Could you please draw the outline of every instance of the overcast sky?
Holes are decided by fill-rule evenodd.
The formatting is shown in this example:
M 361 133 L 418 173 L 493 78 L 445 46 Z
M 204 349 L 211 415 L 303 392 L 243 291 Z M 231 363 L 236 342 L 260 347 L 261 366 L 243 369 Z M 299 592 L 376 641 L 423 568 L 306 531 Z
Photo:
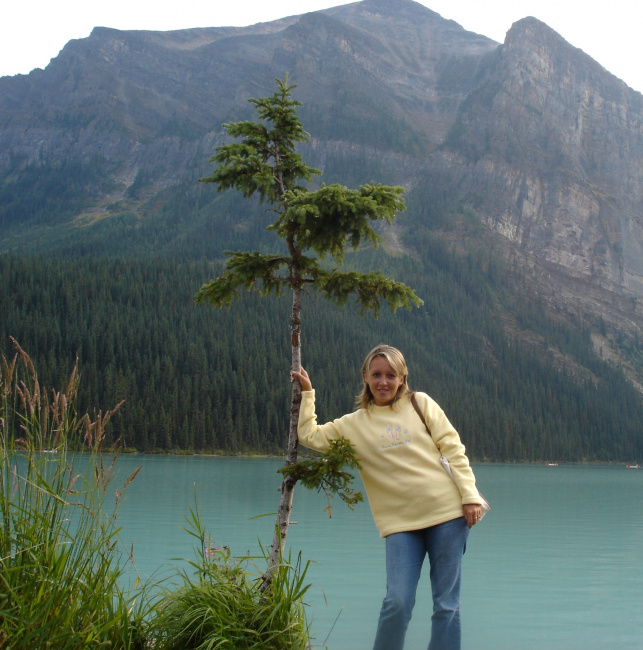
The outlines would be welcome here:
M 348 3 L 338 0 L 281 0 L 277 3 L 266 0 L 144 0 L 108 0 L 102 3 L 91 0 L 34 0 L 30 1 L 4 0 L 0 18 L 0 76 L 26 74 L 34 68 L 45 68 L 70 39 L 87 38 L 95 25 L 125 30 L 133 29 L 166 30 L 196 27 L 223 26 L 243 26 Z M 573 45 L 583 50 L 634 89 L 643 92 L 643 4 L 635 0 L 440 0 L 419 0 L 423 4 L 448 19 L 454 20 L 465 28 L 501 42 L 513 22 L 527 16 L 534 16 L 547 24 Z

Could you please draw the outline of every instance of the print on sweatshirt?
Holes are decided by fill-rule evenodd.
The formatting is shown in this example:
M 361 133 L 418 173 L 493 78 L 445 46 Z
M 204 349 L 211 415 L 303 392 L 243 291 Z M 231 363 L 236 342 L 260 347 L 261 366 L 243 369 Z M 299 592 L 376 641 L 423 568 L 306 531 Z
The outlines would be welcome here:
M 381 434 L 381 441 L 382 439 L 381 449 L 384 450 L 390 449 L 401 445 L 410 443 L 412 440 L 409 431 L 406 429 L 402 429 L 399 425 L 395 426 L 390 425 L 386 429 L 385 433 Z

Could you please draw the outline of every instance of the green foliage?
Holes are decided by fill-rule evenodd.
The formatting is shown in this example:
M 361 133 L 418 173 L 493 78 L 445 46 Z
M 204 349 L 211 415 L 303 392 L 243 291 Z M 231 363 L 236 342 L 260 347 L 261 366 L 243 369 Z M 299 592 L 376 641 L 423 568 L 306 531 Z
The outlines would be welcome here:
M 284 286 L 288 283 L 287 279 L 275 275 L 289 259 L 281 255 L 264 255 L 259 252 L 248 252 L 229 253 L 229 258 L 226 264 L 226 271 L 219 277 L 203 286 L 196 298 L 196 303 L 200 304 L 206 300 L 214 306 L 231 306 L 233 299 L 240 299 L 236 288 L 243 287 L 248 291 L 255 289 L 262 295 L 281 295 Z
M 343 437 L 330 441 L 330 446 L 328 451 L 320 457 L 299 460 L 296 464 L 283 466 L 278 472 L 299 482 L 308 489 L 323 490 L 329 500 L 327 510 L 331 517 L 332 511 L 330 500 L 333 494 L 337 494 L 348 506 L 352 510 L 356 504 L 363 501 L 363 496 L 361 492 L 355 492 L 352 488 L 354 476 L 343 469 L 346 467 L 359 470 L 360 464 L 351 443 Z
M 129 558 L 119 550 L 116 518 L 119 500 L 140 469 L 133 472 L 115 492 L 116 506 L 108 508 L 107 497 L 118 453 L 105 464 L 102 451 L 106 440 L 106 426 L 116 411 L 77 418 L 75 403 L 80 377 L 74 368 L 65 391 L 48 393 L 41 384 L 31 360 L 16 343 L 17 354 L 10 360 L 2 356 L 0 379 L 0 648 L 26 649 L 52 647 L 75 649 L 111 647 L 133 650 L 148 648 L 228 648 L 232 650 L 257 648 L 309 648 L 308 631 L 302 600 L 309 587 L 305 582 L 307 567 L 301 561 L 281 563 L 267 591 L 258 590 L 260 574 L 251 571 L 251 558 L 233 559 L 228 547 L 216 548 L 205 535 L 196 512 L 192 511 L 188 532 L 199 539 L 198 561 L 189 563 L 197 577 L 180 572 L 181 585 L 156 585 L 163 590 L 151 600 L 151 585 L 137 585 L 129 591 L 123 591 Z M 74 454 L 70 448 L 82 438 L 83 454 Z
M 302 565 L 301 554 L 293 564 L 290 559 L 279 566 L 268 589 L 262 592 L 258 585 L 259 574 L 253 569 L 251 557 L 234 558 L 228 546 L 216 547 L 203 528 L 197 511 L 191 510 L 187 532 L 199 541 L 196 560 L 189 563 L 190 570 L 181 570 L 178 575 L 179 585 L 165 588 L 156 606 L 150 629 L 153 647 L 162 650 L 208 650 L 215 647 L 222 650 L 309 649 L 309 633 L 302 600 L 309 588 L 305 581 L 308 563 Z
M 398 282 L 386 282 L 384 278 L 360 278 L 358 273 L 339 275 L 325 272 L 316 258 L 304 254 L 311 250 L 320 261 L 329 254 L 341 265 L 347 245 L 357 249 L 365 242 L 377 247 L 379 238 L 369 222 L 382 220 L 390 224 L 396 217 L 396 212 L 404 209 L 403 188 L 370 183 L 355 190 L 336 184 L 312 190 L 299 186 L 300 181 L 309 181 L 319 171 L 306 165 L 295 149 L 297 143 L 308 141 L 309 135 L 304 131 L 295 109 L 302 104 L 290 97 L 295 86 L 288 86 L 287 76 L 283 81 L 277 80 L 278 91 L 271 98 L 251 99 L 262 122 L 243 121 L 224 125 L 229 135 L 241 140 L 217 148 L 217 152 L 210 160 L 218 165 L 212 176 L 201 180 L 207 183 L 215 183 L 219 191 L 235 187 L 246 198 L 258 193 L 260 200 L 274 204 L 277 218 L 269 228 L 287 243 L 289 256 L 242 252 L 230 253 L 224 274 L 201 288 L 196 297 L 197 304 L 207 301 L 215 307 L 230 306 L 233 299 L 239 298 L 238 287 L 255 288 L 263 295 L 272 293 L 279 295 L 285 286 L 296 290 L 307 282 L 337 304 L 345 305 L 351 290 L 359 296 L 361 310 L 379 312 L 380 301 L 387 301 L 393 312 L 399 307 L 419 306 L 422 302 L 411 289 Z M 377 290 L 366 298 L 364 286 L 377 284 Z
M 193 288 L 226 271 L 220 250 L 243 248 L 263 254 L 273 249 L 274 232 L 266 230 L 271 212 L 262 213 L 257 197 L 240 202 L 238 192 L 208 193 L 208 187 L 192 183 L 167 190 L 143 206 L 146 213 L 156 218 L 121 228 L 108 218 L 72 233 L 48 256 L 0 255 L 0 347 L 7 354 L 12 334 L 38 359 L 38 373 L 47 385 L 63 385 L 77 356 L 84 371 L 77 399 L 79 412 L 128 400 L 112 419 L 107 437 L 139 450 L 282 454 L 287 427 L 289 383 L 281 381 L 289 360 L 286 324 L 290 307 L 287 297 L 266 302 L 237 284 L 238 301 L 233 311 L 193 309 Z M 643 457 L 643 402 L 619 370 L 594 354 L 587 323 L 572 323 L 550 316 L 544 303 L 533 298 L 524 271 L 504 265 L 479 226 L 470 221 L 446 189 L 433 179 L 428 187 L 417 186 L 406 195 L 408 208 L 399 221 L 408 255 L 394 257 L 372 248 L 346 252 L 343 273 L 383 273 L 414 287 L 426 302 L 420 309 L 399 311 L 394 318 L 384 308 L 376 321 L 360 318 L 357 296 L 345 291 L 346 307 L 342 310 L 304 291 L 306 366 L 315 373 L 318 417 L 324 421 L 351 410 L 359 379 L 356 372 L 365 352 L 381 340 L 398 346 L 407 354 L 413 387 L 433 394 L 459 430 L 470 457 L 477 460 L 640 461 Z M 347 157 L 338 171 L 335 158 L 323 177 L 362 183 L 377 175 L 372 169 L 367 174 Z M 618 337 L 611 343 L 641 368 L 641 342 Z M 546 350 L 552 349 L 578 368 L 578 373 L 552 366 Z M 512 322 L 526 337 L 509 339 L 502 324 Z M 276 262 L 288 253 L 284 245 L 273 259 L 275 279 L 285 275 Z M 543 340 L 546 352 L 524 344 L 531 339 Z M 141 177 L 138 188 L 143 195 L 149 179 Z M 37 249 L 39 239 L 30 235 L 28 244 Z M 307 269 L 307 256 L 300 257 L 299 264 Z M 322 271 L 333 273 L 328 260 Z M 260 281 L 252 288 L 266 292 Z
M 329 186 L 323 185 L 318 191 L 298 190 L 288 191 L 283 195 L 287 207 L 271 227 L 284 239 L 296 233 L 298 247 L 304 250 L 313 250 L 322 260 L 328 253 L 342 264 L 346 246 L 349 245 L 356 249 L 365 241 L 377 247 L 380 239 L 370 226 L 369 221 L 383 220 L 390 224 L 396 217 L 396 212 L 405 209 L 404 201 L 401 196 L 405 190 L 401 187 L 391 187 L 371 184 L 362 186 L 357 190 L 352 190 L 337 184 Z
M 0 334 L 3 350 L 9 352 L 9 336 L 15 334 L 38 360 L 38 372 L 45 381 L 55 385 L 65 380 L 77 356 L 84 370 L 78 397 L 80 411 L 126 401 L 114 416 L 107 434 L 111 443 L 120 438 L 123 445 L 143 451 L 171 450 L 282 453 L 286 414 L 288 383 L 263 381 L 283 371 L 287 342 L 279 325 L 287 315 L 287 305 L 280 301 L 260 301 L 250 296 L 234 310 L 218 312 L 195 309 L 192 300 L 194 287 L 211 275 L 213 266 L 207 262 L 85 259 L 77 261 L 0 256 Z
M 364 316 L 366 311 L 370 311 L 377 318 L 379 314 L 380 303 L 385 300 L 393 313 L 400 307 L 411 309 L 412 305 L 418 306 L 422 303 L 408 286 L 384 276 L 381 272 L 359 273 L 353 271 L 344 273 L 335 271 L 328 273 L 320 269 L 316 274 L 313 286 L 325 297 L 332 302 L 341 307 L 345 306 L 353 295 L 359 307 L 360 315 Z
M 256 110 L 258 117 L 269 125 L 248 121 L 223 124 L 230 137 L 241 138 L 240 142 L 219 146 L 210 161 L 218 164 L 212 176 L 201 179 L 204 183 L 215 183 L 219 191 L 231 188 L 239 189 L 246 198 L 258 193 L 262 201 L 280 203 L 285 188 L 295 188 L 300 179 L 310 181 L 312 176 L 322 173 L 305 164 L 295 148 L 297 143 L 309 141 L 309 134 L 305 132 L 297 115 L 297 108 L 301 103 L 290 98 L 294 85 L 288 86 L 287 74 L 284 80 L 277 80 L 278 89 L 271 98 L 250 99 Z
M 452 215 L 459 213 L 461 209 L 458 203 L 450 192 L 444 188 L 439 180 L 430 181 L 427 177 L 425 183 L 416 187 L 409 193 L 408 204 L 409 210 L 414 216 L 416 221 L 422 224 L 424 228 L 428 227 L 432 230 L 443 229 L 449 229 L 453 222 Z
M 105 502 L 115 459 L 105 468 L 102 453 L 106 425 L 115 411 L 99 414 L 93 422 L 87 416 L 77 419 L 74 403 L 78 386 L 78 375 L 74 368 L 65 392 L 48 392 L 40 383 L 30 358 L 16 345 L 18 352 L 10 361 L 3 357 L 0 375 L 0 542 L 0 648 L 35 648 L 56 647 L 76 649 L 106 646 L 133 649 L 145 647 L 143 624 L 145 594 L 143 589 L 125 593 L 120 584 L 126 570 L 126 559 L 117 547 L 116 510 L 112 511 Z M 82 436 L 89 454 L 76 456 L 70 450 Z M 116 492 L 118 498 L 135 477 L 135 471 Z
M 352 298 L 343 310 L 310 295 L 302 297 L 307 318 L 305 366 L 315 374 L 318 417 L 324 422 L 352 409 L 364 353 L 382 340 L 403 349 L 409 363 L 411 386 L 434 396 L 459 431 L 471 458 L 478 460 L 640 461 L 643 457 L 643 399 L 617 369 L 595 355 L 586 325 L 566 323 L 549 315 L 531 296 L 520 274 L 504 265 L 488 245 L 459 254 L 435 234 L 414 224 L 409 242 L 419 252 L 417 260 L 388 256 L 380 249 L 346 255 L 346 267 L 365 273 L 382 271 L 416 287 L 426 298 L 422 308 L 393 315 L 383 309 L 378 320 L 359 318 L 359 307 Z M 220 267 L 204 261 L 165 259 L 91 259 L 69 260 L 0 256 L 0 338 L 3 352 L 10 352 L 9 335 L 17 337 L 33 354 L 41 380 L 48 385 L 64 385 L 77 356 L 84 371 L 77 399 L 79 412 L 127 401 L 111 420 L 107 438 L 142 451 L 182 449 L 226 453 L 283 453 L 289 400 L 287 322 L 290 305 L 288 297 L 266 301 L 245 292 L 232 310 L 206 310 L 193 308 L 193 289 Z M 576 374 L 552 366 L 547 354 L 523 344 L 520 338 L 509 340 L 502 326 L 509 318 L 525 331 L 527 341 L 538 338 L 580 369 Z

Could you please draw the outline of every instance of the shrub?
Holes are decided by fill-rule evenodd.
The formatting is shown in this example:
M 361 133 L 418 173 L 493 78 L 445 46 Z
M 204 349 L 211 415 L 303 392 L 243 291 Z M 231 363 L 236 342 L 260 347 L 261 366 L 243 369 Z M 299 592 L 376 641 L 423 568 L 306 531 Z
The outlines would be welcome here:
M 189 571 L 181 570 L 178 574 L 180 584 L 171 589 L 167 587 L 157 604 L 150 634 L 154 648 L 166 650 L 258 650 L 305 649 L 309 647 L 309 630 L 306 621 L 302 599 L 309 586 L 304 584 L 308 563 L 302 566 L 301 553 L 294 564 L 289 561 L 280 563 L 267 590 L 261 591 L 261 571 L 254 571 L 251 564 L 255 557 L 234 558 L 228 546 L 214 546 L 205 532 L 196 511 L 191 511 L 190 525 L 187 531 L 200 541 L 196 561 L 189 561 Z

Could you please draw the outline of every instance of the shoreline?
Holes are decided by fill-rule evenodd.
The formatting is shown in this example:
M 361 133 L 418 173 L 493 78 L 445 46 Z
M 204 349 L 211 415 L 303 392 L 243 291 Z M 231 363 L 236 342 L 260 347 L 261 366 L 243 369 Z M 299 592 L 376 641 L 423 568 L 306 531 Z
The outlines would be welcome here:
M 553 469 L 557 467 L 588 466 L 623 466 L 630 469 L 639 469 L 631 466 L 640 465 L 638 461 L 566 461 L 526 460 L 512 460 L 502 461 L 470 459 L 471 465 L 512 465 L 547 466 Z M 144 456 L 208 457 L 225 458 L 246 458 L 269 459 L 283 459 L 285 455 L 254 453 L 240 453 L 192 452 L 170 451 L 147 452 L 122 449 L 119 454 L 131 456 L 139 455 Z

